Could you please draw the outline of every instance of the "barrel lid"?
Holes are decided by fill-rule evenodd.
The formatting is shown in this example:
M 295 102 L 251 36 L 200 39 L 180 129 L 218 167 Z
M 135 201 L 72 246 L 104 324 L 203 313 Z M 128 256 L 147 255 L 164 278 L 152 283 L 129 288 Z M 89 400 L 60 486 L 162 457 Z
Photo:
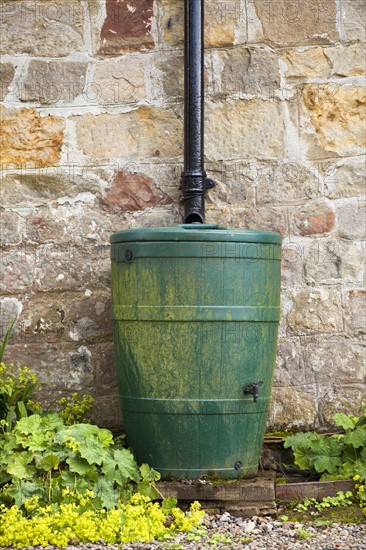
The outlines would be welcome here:
M 242 230 L 225 228 L 215 224 L 206 224 L 194 223 L 192 224 L 184 224 L 173 226 L 153 228 L 146 228 L 125 230 L 117 232 L 111 236 L 111 243 L 127 242 L 168 241 L 213 241 L 234 242 L 257 243 L 281 244 L 282 240 L 280 235 L 274 232 L 253 230 Z

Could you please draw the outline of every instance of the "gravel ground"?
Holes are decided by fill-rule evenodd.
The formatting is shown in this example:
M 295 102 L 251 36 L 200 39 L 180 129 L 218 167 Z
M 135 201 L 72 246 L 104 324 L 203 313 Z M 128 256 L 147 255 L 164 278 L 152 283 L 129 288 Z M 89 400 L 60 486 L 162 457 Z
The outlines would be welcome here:
M 339 549 L 350 550 L 366 550 L 366 524 L 341 524 L 335 523 L 330 526 L 321 526 L 312 524 L 294 523 L 278 521 L 270 517 L 254 517 L 250 519 L 235 518 L 226 513 L 220 516 L 205 516 L 203 524 L 207 526 L 207 535 L 200 540 L 192 540 L 192 534 L 180 534 L 168 542 L 140 543 L 133 543 L 123 544 L 123 550 L 161 550 L 205 549 L 209 548 L 218 549 L 252 549 L 285 550 L 290 549 L 335 550 Z M 88 549 L 93 550 L 116 550 L 121 547 L 89 543 L 88 544 L 66 547 L 70 550 Z M 45 550 L 54 550 L 51 546 Z M 32 546 L 29 550 L 36 550 Z

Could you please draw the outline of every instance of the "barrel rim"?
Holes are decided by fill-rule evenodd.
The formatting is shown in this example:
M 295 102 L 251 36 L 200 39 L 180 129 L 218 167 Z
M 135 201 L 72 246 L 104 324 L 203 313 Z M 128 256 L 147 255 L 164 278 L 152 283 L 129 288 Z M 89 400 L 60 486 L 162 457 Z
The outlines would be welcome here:
M 231 229 L 212 224 L 180 224 L 182 225 L 152 228 L 128 229 L 117 232 L 111 235 L 110 240 L 111 243 L 128 242 L 136 242 L 147 241 L 151 242 L 158 241 L 195 241 L 208 242 L 206 241 L 227 242 L 260 243 L 267 244 L 276 244 L 281 245 L 282 241 L 281 235 L 275 232 L 258 230 L 236 229 Z

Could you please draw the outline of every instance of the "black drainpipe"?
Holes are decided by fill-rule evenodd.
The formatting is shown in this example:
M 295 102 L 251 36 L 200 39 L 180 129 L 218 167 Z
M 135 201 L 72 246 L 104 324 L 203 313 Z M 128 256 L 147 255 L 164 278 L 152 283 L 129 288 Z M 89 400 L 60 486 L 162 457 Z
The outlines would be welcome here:
M 182 174 L 182 188 L 184 204 L 184 212 L 183 223 L 204 223 L 205 219 L 204 196 L 205 190 L 214 186 L 214 182 L 206 178 L 206 173 L 204 169 L 204 0 L 185 0 L 185 52 L 184 93 L 184 170 Z

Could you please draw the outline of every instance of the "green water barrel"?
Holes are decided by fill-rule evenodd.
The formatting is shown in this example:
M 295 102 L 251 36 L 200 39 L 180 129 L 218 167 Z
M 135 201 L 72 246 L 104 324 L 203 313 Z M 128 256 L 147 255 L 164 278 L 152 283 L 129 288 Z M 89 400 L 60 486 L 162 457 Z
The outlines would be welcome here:
M 215 225 L 188 224 L 171 227 L 120 231 L 111 236 L 113 318 L 119 389 L 127 442 L 140 463 L 147 463 L 161 473 L 163 479 L 196 479 L 202 476 L 218 476 L 223 479 L 254 477 L 257 471 L 269 407 L 276 351 L 279 317 L 281 236 L 271 232 L 226 229 Z

